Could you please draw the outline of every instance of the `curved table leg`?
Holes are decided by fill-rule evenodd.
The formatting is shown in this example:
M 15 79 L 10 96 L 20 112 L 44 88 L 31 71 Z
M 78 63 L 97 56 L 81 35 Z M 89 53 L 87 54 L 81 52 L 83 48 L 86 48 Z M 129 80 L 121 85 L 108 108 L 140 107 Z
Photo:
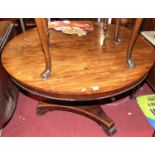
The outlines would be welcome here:
M 103 128 L 107 135 L 111 136 L 112 135 L 116 132 L 116 127 L 115 129 L 114 123 L 106 114 L 99 105 L 85 106 L 69 106 L 53 104 L 43 103 L 45 102 L 39 102 L 37 109 L 37 112 L 40 116 L 40 112 L 42 114 L 48 112 L 46 111 L 57 110 L 63 110 L 72 112 L 76 113 L 81 114 L 93 120 Z

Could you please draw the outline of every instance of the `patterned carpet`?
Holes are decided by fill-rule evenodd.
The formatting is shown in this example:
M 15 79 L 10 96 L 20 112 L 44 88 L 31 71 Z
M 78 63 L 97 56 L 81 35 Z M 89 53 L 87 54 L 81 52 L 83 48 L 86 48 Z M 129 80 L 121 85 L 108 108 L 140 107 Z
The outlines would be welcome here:
M 11 120 L 5 127 L 2 132 L 2 137 L 105 137 L 106 135 L 101 127 L 99 126 L 93 121 L 85 117 L 78 114 L 73 113 L 64 111 L 57 111 L 49 112 L 44 115 L 40 116 L 36 115 L 36 111 L 37 101 L 30 98 L 21 93 L 20 93 L 16 110 Z M 153 130 L 145 117 L 139 108 L 137 104 L 135 99 L 130 99 L 128 96 L 122 99 L 106 105 L 102 105 L 102 107 L 109 116 L 114 120 L 117 130 L 113 137 L 148 137 L 152 136 Z M 149 94 L 153 94 L 152 90 L 151 90 L 147 84 L 145 84 L 138 90 L 137 94 L 140 95 Z

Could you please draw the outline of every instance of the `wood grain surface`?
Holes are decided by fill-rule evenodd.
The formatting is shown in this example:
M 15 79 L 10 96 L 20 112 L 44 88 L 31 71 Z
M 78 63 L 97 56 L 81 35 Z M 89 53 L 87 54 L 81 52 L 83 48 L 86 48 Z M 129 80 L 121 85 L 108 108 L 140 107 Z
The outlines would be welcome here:
M 129 42 L 131 31 L 124 27 L 120 27 L 119 36 L 122 42 L 118 45 L 114 43 L 115 29 L 115 25 L 109 25 L 108 30 L 107 39 L 103 45 L 103 23 L 89 23 L 94 26 L 94 30 L 89 32 L 86 36 L 68 35 L 54 30 L 50 30 L 50 53 L 52 61 L 52 74 L 50 78 L 46 80 L 42 80 L 40 76 L 45 67 L 45 62 L 37 30 L 36 28 L 30 30 L 17 36 L 8 43 L 2 54 L 2 62 L 5 69 L 18 83 L 31 90 L 40 92 L 42 93 L 58 99 L 73 100 L 88 100 L 101 98 L 110 95 L 114 95 L 132 87 L 142 79 L 148 73 L 152 66 L 155 59 L 155 50 L 140 36 L 139 36 L 134 47 L 132 56 L 136 66 L 135 68 L 129 68 L 126 62 L 127 48 Z

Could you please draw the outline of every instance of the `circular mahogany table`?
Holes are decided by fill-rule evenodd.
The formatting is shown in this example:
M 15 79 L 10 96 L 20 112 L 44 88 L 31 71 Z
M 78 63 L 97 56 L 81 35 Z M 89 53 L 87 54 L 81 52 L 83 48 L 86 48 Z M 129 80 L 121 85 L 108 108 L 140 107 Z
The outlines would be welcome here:
M 40 114 L 49 110 L 66 110 L 82 114 L 96 121 L 111 136 L 116 130 L 113 121 L 104 113 L 99 104 L 101 99 L 103 99 L 115 96 L 132 89 L 141 83 L 147 75 L 153 64 L 155 56 L 153 48 L 140 36 L 138 38 L 134 47 L 132 57 L 137 67 L 132 68 L 128 68 L 126 61 L 127 48 L 131 33 L 131 31 L 123 27 L 120 28 L 120 34 L 121 44 L 115 44 L 114 41 L 115 26 L 110 24 L 106 35 L 107 39 L 103 44 L 103 25 L 100 23 L 93 23 L 94 30 L 89 32 L 86 36 L 68 35 L 50 29 L 50 53 L 52 61 L 52 74 L 48 80 L 42 80 L 40 75 L 45 67 L 44 57 L 40 43 L 39 36 L 36 28 L 30 30 L 17 36 L 8 43 L 3 52 L 2 57 L 2 62 L 4 67 L 15 83 L 29 95 L 36 98 L 39 102 L 37 109 L 39 115 Z

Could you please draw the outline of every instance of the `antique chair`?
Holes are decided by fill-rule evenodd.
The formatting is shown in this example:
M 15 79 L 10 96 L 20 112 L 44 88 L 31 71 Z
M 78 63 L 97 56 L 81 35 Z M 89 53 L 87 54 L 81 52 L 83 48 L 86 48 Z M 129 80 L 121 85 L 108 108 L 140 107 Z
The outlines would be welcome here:
M 18 90 L 12 82 L 2 66 L 1 60 L 0 62 L 0 128 L 1 128 L 8 122 L 12 115 L 15 109 L 17 101 L 18 94 Z M 13 26 L 13 23 L 8 21 L 1 21 L 0 24 L 0 56 L 1 54 L 3 49 L 6 43 L 14 36 L 15 36 L 15 30 Z
M 36 23 L 38 30 L 41 42 L 43 51 L 44 53 L 46 65 L 46 67 L 42 74 L 41 75 L 42 79 L 46 80 L 50 75 L 52 70 L 51 64 L 51 60 L 49 52 L 49 36 L 50 34 L 48 30 L 48 21 L 47 19 L 39 18 L 35 18 Z M 132 52 L 137 36 L 141 25 L 143 20 L 142 18 L 137 18 L 132 33 L 130 37 L 130 40 L 128 44 L 127 53 L 126 59 L 128 67 L 132 68 L 135 67 L 135 64 L 132 59 Z M 115 44 L 119 44 L 120 42 L 119 36 L 120 18 L 117 18 L 116 21 L 116 29 L 114 38 L 114 42 Z M 108 18 L 104 18 L 104 32 L 108 31 Z

